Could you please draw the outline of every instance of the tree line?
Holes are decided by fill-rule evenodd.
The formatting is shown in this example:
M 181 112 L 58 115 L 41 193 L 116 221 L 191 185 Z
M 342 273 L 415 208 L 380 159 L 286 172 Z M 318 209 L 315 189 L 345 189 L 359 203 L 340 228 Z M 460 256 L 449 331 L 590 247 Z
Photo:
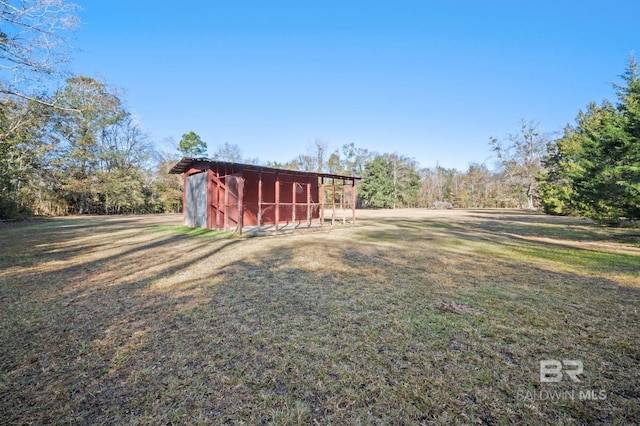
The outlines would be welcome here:
M 164 177 L 169 161 L 159 156 L 148 136 L 122 105 L 121 99 L 103 83 L 91 78 L 81 76 L 68 79 L 65 87 L 43 103 L 14 97 L 4 97 L 1 102 L 0 119 L 0 132 L 2 139 L 0 150 L 0 218 L 18 218 L 33 215 L 146 213 L 178 210 L 181 205 L 181 196 L 175 176 Z
M 66 58 L 66 35 L 77 26 L 76 6 L 61 0 L 53 2 L 24 0 L 0 2 L 0 176 L 0 219 L 13 219 L 35 215 L 152 213 L 181 211 L 183 178 L 167 173 L 182 156 L 207 156 L 207 144 L 193 130 L 185 133 L 173 153 L 158 153 L 150 138 L 124 106 L 120 93 L 102 81 L 86 76 L 67 77 L 63 88 L 53 91 L 47 90 L 47 78 L 60 77 Z M 495 168 L 489 169 L 486 164 L 472 164 L 464 171 L 442 167 L 422 168 L 413 157 L 397 153 L 377 153 L 349 142 L 332 152 L 326 142 L 318 139 L 308 146 L 306 152 L 286 162 L 262 162 L 255 158 L 243 157 L 240 147 L 228 143 L 218 146 L 209 157 L 215 160 L 251 163 L 291 169 L 361 177 L 358 200 L 359 207 L 382 208 L 413 207 L 440 208 L 490 208 L 500 207 L 541 209 L 550 214 L 580 215 L 609 224 L 637 221 L 640 211 L 640 81 L 636 60 L 632 55 L 620 85 L 615 85 L 618 102 L 591 103 L 559 137 L 542 132 L 538 122 L 523 120 L 518 131 L 504 138 L 490 137 L 489 143 L 495 154 Z
M 491 172 L 485 164 L 473 164 L 465 171 L 437 166 L 433 168 L 422 168 L 414 158 L 396 153 L 379 153 L 357 146 L 353 143 L 345 144 L 339 149 L 330 152 L 327 142 L 316 140 L 307 148 L 307 152 L 285 163 L 267 163 L 271 166 L 291 169 L 361 177 L 358 190 L 358 206 L 368 208 L 398 208 L 411 207 L 434 208 L 477 208 L 500 207 L 522 207 L 522 199 L 518 189 L 506 184 L 503 172 Z

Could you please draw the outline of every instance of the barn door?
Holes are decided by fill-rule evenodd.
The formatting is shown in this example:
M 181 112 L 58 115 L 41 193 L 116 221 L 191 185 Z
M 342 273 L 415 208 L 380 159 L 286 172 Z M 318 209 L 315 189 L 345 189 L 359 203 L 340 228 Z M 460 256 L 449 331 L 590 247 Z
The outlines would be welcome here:
M 207 228 L 207 173 L 203 172 L 187 176 L 186 181 L 186 207 L 185 226 Z

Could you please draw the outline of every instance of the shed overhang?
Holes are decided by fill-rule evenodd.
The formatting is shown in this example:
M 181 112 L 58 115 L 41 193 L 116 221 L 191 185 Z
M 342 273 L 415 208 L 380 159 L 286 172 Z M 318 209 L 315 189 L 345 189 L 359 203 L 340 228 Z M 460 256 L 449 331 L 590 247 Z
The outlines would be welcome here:
M 216 170 L 221 176 L 228 175 L 232 175 L 243 170 L 250 170 L 269 173 L 287 174 L 301 176 L 313 176 L 332 179 L 353 181 L 362 179 L 359 177 L 324 173 L 293 170 L 256 165 L 240 163 L 218 161 L 207 158 L 199 158 L 185 157 L 176 164 L 169 172 L 171 174 L 181 174 L 186 172 L 191 169 L 194 165 L 203 164 L 207 164 L 211 170 Z

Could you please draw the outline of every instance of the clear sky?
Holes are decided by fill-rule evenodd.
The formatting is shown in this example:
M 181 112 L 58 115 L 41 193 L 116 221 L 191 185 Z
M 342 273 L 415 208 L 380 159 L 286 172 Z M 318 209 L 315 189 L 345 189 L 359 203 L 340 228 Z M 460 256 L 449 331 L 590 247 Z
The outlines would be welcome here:
M 102 79 L 113 87 L 123 89 L 125 104 L 163 150 L 171 150 L 166 139 L 180 140 L 182 134 L 195 130 L 208 145 L 211 154 L 220 143 L 238 144 L 246 157 L 285 162 L 304 152 L 315 139 L 325 140 L 332 150 L 351 142 L 378 152 L 395 152 L 415 158 L 424 167 L 439 165 L 465 170 L 471 162 L 493 164 L 488 142 L 490 136 L 504 137 L 517 131 L 521 118 L 540 121 L 542 131 L 561 131 L 589 101 L 616 100 L 611 85 L 625 69 L 631 51 L 640 57 L 640 0 L 577 1 L 548 0 L 335 1 L 75 0 L 83 9 L 79 14 L 83 22 L 76 36 L 72 72 Z

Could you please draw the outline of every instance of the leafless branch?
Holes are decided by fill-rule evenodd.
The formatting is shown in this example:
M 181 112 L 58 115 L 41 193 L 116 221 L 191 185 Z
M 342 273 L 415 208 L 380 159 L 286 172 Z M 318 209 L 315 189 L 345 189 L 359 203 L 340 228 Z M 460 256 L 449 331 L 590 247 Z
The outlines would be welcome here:
M 40 105 L 56 109 L 61 111 L 72 112 L 81 112 L 81 110 L 74 108 L 65 107 L 58 105 L 54 102 L 49 102 L 21 93 L 8 90 L 4 90 L 0 89 L 0 93 L 3 93 L 7 95 L 14 96 L 26 100 L 38 103 Z
M 75 13 L 78 8 L 74 3 L 67 3 L 63 0 L 0 0 L 0 83 L 1 93 L 28 99 L 30 95 L 25 92 L 32 92 L 39 78 L 54 75 L 61 71 L 60 65 L 67 61 L 68 41 L 68 34 L 78 26 L 78 19 Z

